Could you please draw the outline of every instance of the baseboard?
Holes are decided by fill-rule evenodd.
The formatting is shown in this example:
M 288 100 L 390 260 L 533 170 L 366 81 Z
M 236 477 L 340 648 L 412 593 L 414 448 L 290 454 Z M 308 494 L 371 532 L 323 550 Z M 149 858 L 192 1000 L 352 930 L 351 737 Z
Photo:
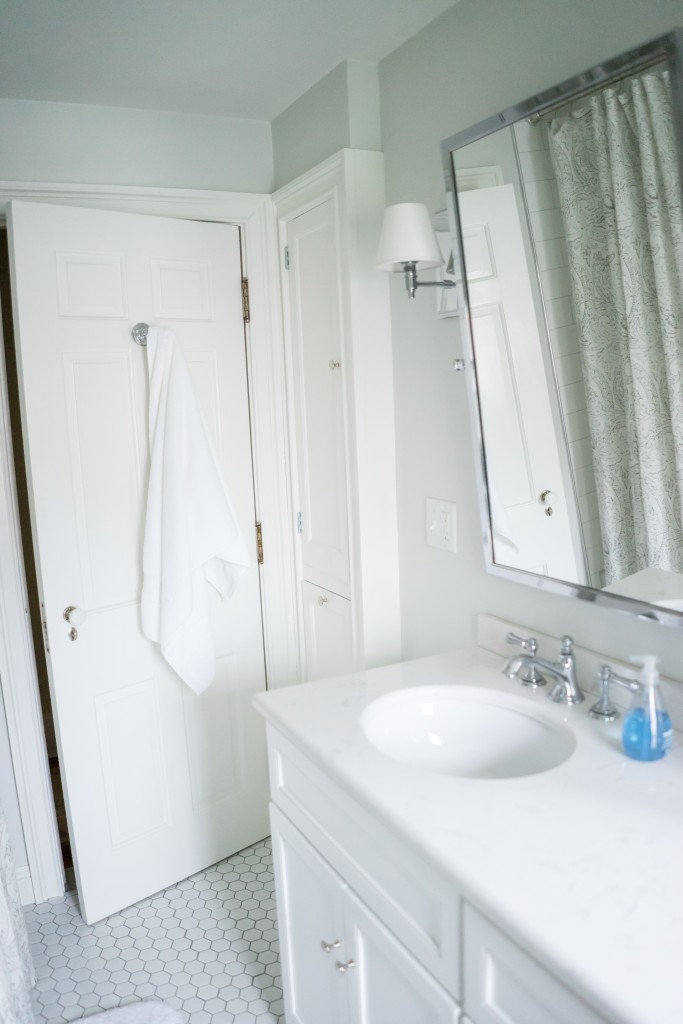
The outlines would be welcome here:
M 20 899 L 22 906 L 35 904 L 35 898 L 33 885 L 30 870 L 28 866 L 24 866 L 16 869 L 15 873 L 18 886 Z

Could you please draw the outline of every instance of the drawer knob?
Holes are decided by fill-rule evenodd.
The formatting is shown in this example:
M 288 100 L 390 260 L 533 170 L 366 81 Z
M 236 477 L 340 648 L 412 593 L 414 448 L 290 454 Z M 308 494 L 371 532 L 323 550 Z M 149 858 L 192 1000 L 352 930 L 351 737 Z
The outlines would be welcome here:
M 356 967 L 356 963 L 352 958 L 345 963 L 338 961 L 335 962 L 335 967 L 339 973 L 346 973 L 350 969 Z
M 328 943 L 323 940 L 321 943 L 321 947 L 324 952 L 328 953 L 335 949 L 339 948 L 341 945 L 341 940 L 335 940 L 331 943 Z

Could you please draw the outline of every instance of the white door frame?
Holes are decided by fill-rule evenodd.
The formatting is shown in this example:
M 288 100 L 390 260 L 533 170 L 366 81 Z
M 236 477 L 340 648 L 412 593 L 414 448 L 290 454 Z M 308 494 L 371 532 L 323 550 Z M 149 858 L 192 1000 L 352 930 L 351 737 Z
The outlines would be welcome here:
M 269 689 L 298 681 L 296 582 L 290 510 L 287 425 L 284 364 L 274 208 L 269 195 L 120 186 L 9 182 L 0 180 L 0 222 L 4 222 L 6 202 L 14 199 L 76 205 L 127 212 L 231 223 L 240 228 L 244 276 L 249 280 L 251 316 L 246 326 L 256 514 L 263 527 L 264 563 L 260 568 L 267 680 Z M 26 848 L 36 903 L 63 893 L 63 868 L 57 831 L 27 605 L 25 576 L 20 540 L 4 361 L 0 358 L 0 689 L 4 702 Z

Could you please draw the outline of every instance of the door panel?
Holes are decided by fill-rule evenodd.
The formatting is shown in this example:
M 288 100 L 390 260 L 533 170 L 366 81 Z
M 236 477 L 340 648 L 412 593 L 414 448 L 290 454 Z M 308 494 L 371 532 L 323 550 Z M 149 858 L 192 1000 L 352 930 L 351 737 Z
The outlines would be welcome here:
M 548 386 L 530 281 L 528 276 L 522 231 L 513 186 L 503 185 L 459 193 L 468 270 L 468 289 L 472 319 L 473 344 L 476 358 L 492 514 L 495 561 L 563 579 L 586 580 L 586 572 L 578 531 L 578 512 L 573 503 L 573 489 L 564 482 L 570 480 L 564 437 L 556 426 L 548 397 Z M 540 496 L 545 490 L 553 493 L 550 516 Z
M 304 578 L 345 597 L 350 597 L 346 454 L 343 391 L 341 368 L 341 308 L 337 218 L 334 200 L 330 198 L 288 222 L 287 235 L 290 257 L 289 281 L 295 416 L 297 436 L 298 481 L 302 518 L 301 558 Z
M 242 531 L 250 544 L 255 522 L 238 229 L 231 226 L 28 203 L 12 203 L 10 215 L 15 321 L 35 551 L 50 643 L 49 672 L 72 845 L 83 916 L 92 922 L 219 860 L 268 834 L 264 728 L 250 705 L 253 694 L 266 686 L 257 559 L 225 605 L 210 589 L 210 607 L 217 659 L 216 681 L 200 698 L 188 690 L 141 632 L 139 618 L 143 526 L 148 468 L 146 354 L 130 338 L 134 322 L 169 322 L 188 363 Z M 86 613 L 72 642 L 62 612 L 70 604 Z
M 131 353 L 122 352 L 114 355 L 99 353 L 77 355 L 65 354 L 62 360 L 70 463 L 72 472 L 73 504 L 78 541 L 78 559 L 86 608 L 92 608 L 136 599 L 141 586 L 140 537 L 140 514 L 143 492 L 138 454 L 139 448 L 138 431 L 131 403 L 132 381 Z M 111 559 L 111 539 L 116 536 L 120 557 Z

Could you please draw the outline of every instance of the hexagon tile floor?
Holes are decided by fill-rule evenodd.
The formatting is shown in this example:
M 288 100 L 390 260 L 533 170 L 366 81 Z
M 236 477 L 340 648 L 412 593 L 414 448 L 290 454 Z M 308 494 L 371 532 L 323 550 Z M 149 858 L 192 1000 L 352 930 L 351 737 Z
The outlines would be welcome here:
M 34 1002 L 37 1024 L 59 1024 L 142 999 L 157 999 L 182 1011 L 189 1024 L 279 1024 L 284 1023 L 270 842 L 266 840 L 91 927 L 82 922 L 75 893 L 25 909 L 37 976 Z

